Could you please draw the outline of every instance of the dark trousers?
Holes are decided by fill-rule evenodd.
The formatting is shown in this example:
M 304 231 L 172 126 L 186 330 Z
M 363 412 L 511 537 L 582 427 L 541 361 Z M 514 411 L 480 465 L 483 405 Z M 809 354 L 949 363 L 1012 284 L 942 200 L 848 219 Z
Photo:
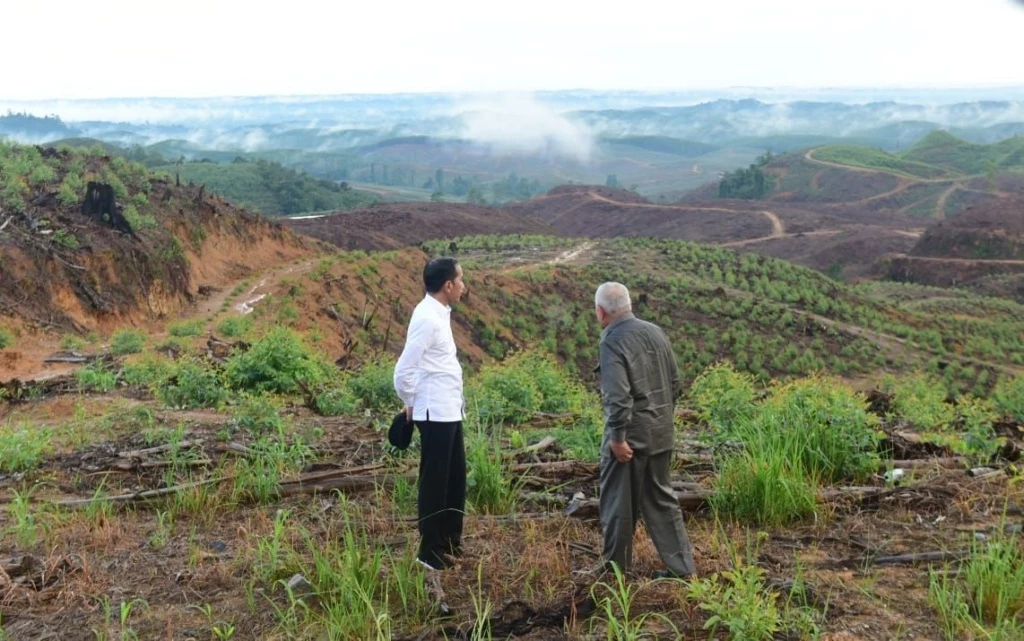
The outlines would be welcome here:
M 602 524 L 604 543 L 603 557 L 606 562 L 614 562 L 624 571 L 629 571 L 632 565 L 633 537 L 636 525 L 641 515 L 657 551 L 668 569 L 677 576 L 693 576 L 695 569 L 691 544 L 687 534 L 678 501 L 671 486 L 670 473 L 673 451 L 668 451 L 653 455 L 635 450 L 633 458 L 629 463 L 620 463 L 613 457 L 605 444 L 600 465 L 600 519 Z
M 466 464 L 462 423 L 429 421 L 417 422 L 421 438 L 421 453 L 418 489 L 418 508 L 419 530 L 421 537 L 419 552 L 420 558 L 428 562 L 439 561 L 441 554 L 454 551 L 460 548 L 466 497 Z

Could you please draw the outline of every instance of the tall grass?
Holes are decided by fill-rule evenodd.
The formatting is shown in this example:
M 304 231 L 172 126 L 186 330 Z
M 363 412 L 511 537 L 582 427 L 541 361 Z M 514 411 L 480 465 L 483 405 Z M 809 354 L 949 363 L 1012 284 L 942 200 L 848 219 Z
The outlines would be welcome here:
M 931 571 L 929 586 L 929 600 L 938 613 L 946 639 L 950 641 L 963 638 L 1009 641 L 1024 638 L 1024 551 L 1019 540 L 1015 537 L 974 543 L 970 555 L 956 573 Z
M 749 394 L 745 392 L 737 399 L 738 410 L 719 404 L 710 404 L 714 415 L 724 421 L 719 429 L 719 440 L 739 441 L 739 452 L 724 449 L 712 504 L 719 513 L 776 527 L 807 516 L 815 512 L 817 490 L 824 484 L 842 480 L 859 481 L 878 469 L 879 459 L 874 451 L 878 436 L 873 429 L 877 421 L 867 412 L 865 400 L 840 383 L 819 377 L 810 377 L 774 387 L 764 401 L 748 409 Z M 706 387 L 722 390 L 723 384 Z

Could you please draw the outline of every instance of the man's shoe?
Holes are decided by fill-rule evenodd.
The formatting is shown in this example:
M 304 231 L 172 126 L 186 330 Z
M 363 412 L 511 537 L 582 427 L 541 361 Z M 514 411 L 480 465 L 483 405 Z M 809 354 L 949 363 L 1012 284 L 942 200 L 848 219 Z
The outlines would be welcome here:
M 432 571 L 439 571 L 453 567 L 454 563 L 440 554 L 430 554 L 426 555 L 421 555 L 417 556 L 417 560 L 425 569 Z

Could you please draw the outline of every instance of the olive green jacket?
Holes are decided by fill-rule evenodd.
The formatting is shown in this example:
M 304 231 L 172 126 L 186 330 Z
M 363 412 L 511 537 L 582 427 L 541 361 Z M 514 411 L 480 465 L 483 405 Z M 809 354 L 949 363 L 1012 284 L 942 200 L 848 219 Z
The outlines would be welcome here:
M 612 322 L 602 333 L 599 350 L 602 399 L 605 415 L 605 439 L 619 441 L 626 440 L 634 450 L 654 454 L 672 450 L 674 443 L 674 417 L 675 401 L 681 392 L 681 383 L 673 349 L 663 330 L 654 324 L 638 319 L 630 312 Z

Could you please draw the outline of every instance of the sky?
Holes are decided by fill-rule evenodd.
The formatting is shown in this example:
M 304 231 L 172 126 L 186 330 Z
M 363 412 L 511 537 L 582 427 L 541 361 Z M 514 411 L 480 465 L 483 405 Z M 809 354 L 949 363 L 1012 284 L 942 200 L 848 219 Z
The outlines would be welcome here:
M 491 92 L 587 89 L 678 90 L 744 86 L 825 87 L 967 87 L 1024 85 L 1024 3 L 1016 0 L 776 0 L 660 1 L 528 0 L 500 3 L 463 0 L 408 1 L 404 0 L 254 2 L 250 0 L 179 0 L 157 3 L 126 0 L 23 2 L 11 0 L 0 9 L 4 30 L 5 59 L 0 99 L 17 100 L 143 97 L 187 97 L 419 92 Z

